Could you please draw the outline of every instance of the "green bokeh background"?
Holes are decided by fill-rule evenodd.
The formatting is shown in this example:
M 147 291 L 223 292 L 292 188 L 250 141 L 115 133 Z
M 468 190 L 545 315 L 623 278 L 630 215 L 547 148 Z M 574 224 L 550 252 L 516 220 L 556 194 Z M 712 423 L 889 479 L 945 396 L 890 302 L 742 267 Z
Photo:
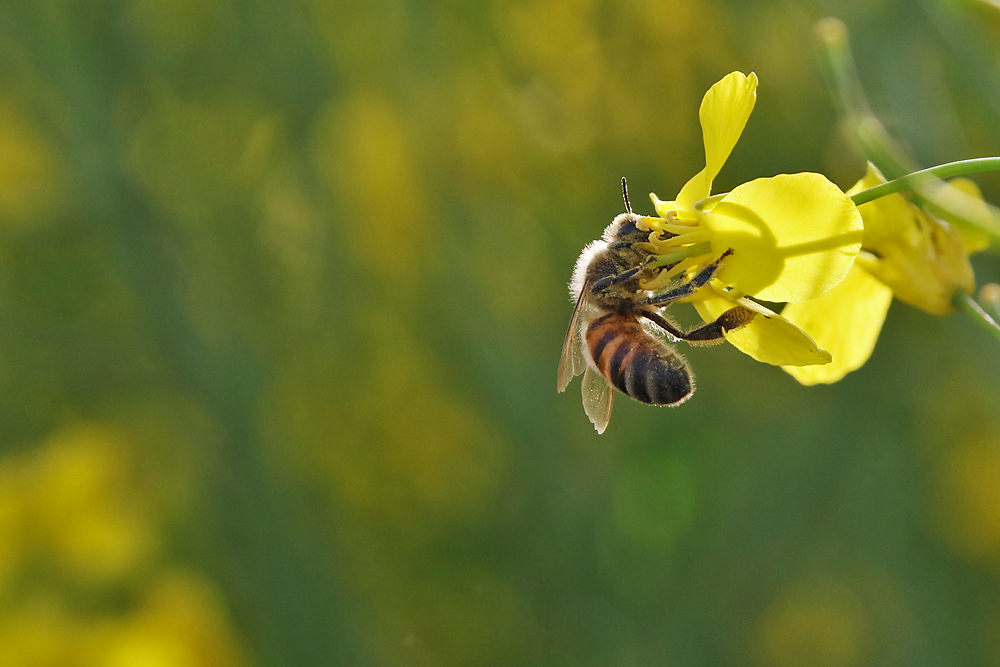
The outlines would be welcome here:
M 556 395 L 554 373 L 570 309 L 565 286 L 578 251 L 622 209 L 617 180 L 627 175 L 635 209 L 650 214 L 647 191 L 669 198 L 704 164 L 697 107 L 707 87 L 733 69 L 759 74 L 758 106 L 715 189 L 776 173 L 818 170 L 846 189 L 864 173 L 864 161 L 844 139 L 813 48 L 811 26 L 826 14 L 846 21 L 873 109 L 922 166 L 1000 153 L 1000 11 L 986 2 L 931 0 L 802 1 L 384 0 L 4 0 L 0 5 L 0 666 L 449 665 L 996 665 L 1000 652 L 1000 348 L 966 318 L 935 318 L 896 302 L 871 361 L 837 385 L 809 388 L 725 345 L 686 352 L 700 383 L 695 397 L 678 409 L 657 409 L 618 399 L 608 433 L 598 437 L 582 412 L 577 387 Z M 996 254 L 973 258 L 979 284 L 1000 279 Z M 1000 203 L 1000 179 L 978 178 L 987 199 Z

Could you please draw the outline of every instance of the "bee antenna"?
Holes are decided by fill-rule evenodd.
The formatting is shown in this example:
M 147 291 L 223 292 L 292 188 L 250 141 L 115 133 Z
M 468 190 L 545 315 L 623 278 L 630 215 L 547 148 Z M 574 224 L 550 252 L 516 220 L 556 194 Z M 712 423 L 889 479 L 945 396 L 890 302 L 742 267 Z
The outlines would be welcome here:
M 626 207 L 626 211 L 631 214 L 632 213 L 632 209 L 629 201 L 627 187 L 626 179 L 624 176 L 622 179 L 622 189 L 624 202 Z

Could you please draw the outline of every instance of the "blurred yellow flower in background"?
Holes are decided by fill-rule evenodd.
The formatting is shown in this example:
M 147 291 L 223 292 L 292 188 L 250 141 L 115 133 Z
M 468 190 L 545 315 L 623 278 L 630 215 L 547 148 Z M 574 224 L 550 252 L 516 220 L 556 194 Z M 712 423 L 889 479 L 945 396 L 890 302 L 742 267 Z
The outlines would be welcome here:
M 810 334 L 817 343 L 833 353 L 832 363 L 822 367 L 785 367 L 786 371 L 803 384 L 833 383 L 862 366 L 871 355 L 893 297 L 931 314 L 946 315 L 953 309 L 952 299 L 957 290 L 970 295 L 976 286 L 968 254 L 984 249 L 990 243 L 987 236 L 961 232 L 895 193 L 858 206 L 865 225 L 863 246 L 847 279 L 833 290 L 810 301 L 789 304 L 781 314 Z M 848 192 L 854 194 L 886 182 L 881 173 L 869 163 L 867 174 Z M 954 179 L 949 183 L 985 207 L 977 186 L 967 179 Z
M 234 667 L 245 664 L 244 656 L 230 629 L 222 599 L 211 582 L 192 572 L 170 569 L 153 578 L 133 613 L 108 628 L 105 634 L 107 642 L 99 649 L 109 667 L 131 667 L 137 665 L 152 667 L 194 667 L 203 665 L 207 667 Z
M 112 667 L 233 667 L 246 664 L 243 653 L 229 626 L 224 608 L 213 585 L 199 576 L 180 570 L 166 570 L 136 593 L 137 602 L 127 611 L 95 612 L 94 608 L 79 608 L 70 601 L 71 596 L 39 595 L 15 605 L 6 605 L 0 614 L 0 664 L 13 666 L 52 667 L 86 667 L 97 665 Z
M 861 246 L 862 220 L 851 199 L 823 175 L 812 173 L 783 174 L 742 184 L 723 196 L 711 197 L 712 184 L 736 144 L 756 102 L 757 76 L 733 72 L 712 86 L 703 99 L 700 112 L 707 166 L 684 185 L 674 201 L 663 201 L 651 194 L 659 218 L 643 218 L 649 227 L 665 236 L 651 235 L 650 242 L 668 268 L 643 286 L 649 290 L 663 287 L 681 273 L 699 271 L 731 249 L 715 281 L 691 299 L 704 321 L 712 321 L 737 304 L 753 310 L 761 316 L 725 336 L 730 343 L 759 361 L 779 365 L 827 364 L 831 357 L 798 328 L 743 295 L 779 302 L 804 302 L 834 288 L 845 278 Z
M 80 424 L 52 436 L 36 456 L 25 464 L 23 500 L 39 550 L 47 553 L 74 576 L 97 582 L 109 582 L 126 576 L 158 550 L 157 538 L 148 498 L 144 499 L 131 477 L 129 455 L 120 435 L 105 427 L 92 424 Z
M 91 665 L 169 667 L 229 667 L 244 664 L 241 647 L 229 626 L 225 606 L 212 582 L 202 576 L 163 563 L 160 553 L 161 518 L 156 515 L 150 492 L 138 485 L 130 443 L 122 430 L 97 423 L 78 423 L 54 433 L 29 454 L 0 460 L 0 665 L 35 665 L 39 667 L 67 667 Z
M 112 582 L 129 574 L 157 550 L 157 540 L 146 503 L 139 498 L 138 488 L 131 483 L 126 451 L 119 437 L 112 430 L 91 424 L 81 424 L 54 434 L 32 456 L 0 462 L 0 589 L 17 571 L 33 560 L 44 557 L 46 564 L 87 582 L 98 584 Z
M 936 473 L 936 486 L 931 511 L 938 532 L 953 551 L 969 561 L 1000 566 L 1000 438 L 996 433 L 985 432 L 963 436 L 953 442 L 938 461 Z
M 48 219 L 64 205 L 60 195 L 66 187 L 65 168 L 57 149 L 50 140 L 31 118 L 31 114 L 13 99 L 0 96 L 0 229 L 5 231 L 16 228 L 30 229 Z
M 772 601 L 759 622 L 756 638 L 760 664 L 778 667 L 793 667 L 805 665 L 821 665 L 831 667 L 865 664 L 867 644 L 871 641 L 868 628 L 870 619 L 866 618 L 864 602 L 856 592 L 842 583 L 832 579 L 819 580 L 811 578 L 797 582 Z

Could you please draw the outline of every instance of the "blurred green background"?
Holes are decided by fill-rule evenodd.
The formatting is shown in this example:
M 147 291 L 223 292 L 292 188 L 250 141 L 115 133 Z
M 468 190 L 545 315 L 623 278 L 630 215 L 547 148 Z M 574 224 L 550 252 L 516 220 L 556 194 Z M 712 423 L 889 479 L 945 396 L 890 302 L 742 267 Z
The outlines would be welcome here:
M 736 68 L 760 76 L 757 109 L 715 189 L 780 172 L 821 171 L 846 189 L 863 174 L 864 161 L 844 140 L 810 40 L 814 21 L 833 14 L 847 22 L 872 107 L 921 165 L 1000 153 L 1000 12 L 988 3 L 938 0 L 823 1 L 372 0 L 3 0 L 0 4 L 0 666 L 72 667 L 584 665 L 1000 665 L 1000 348 L 960 314 L 938 319 L 896 303 L 870 363 L 835 386 L 808 388 L 726 346 L 689 350 L 700 390 L 679 409 L 656 409 L 619 398 L 608 432 L 598 437 L 582 412 L 578 384 L 557 396 L 554 373 L 570 309 L 565 286 L 578 251 L 622 209 L 618 180 L 627 175 L 637 211 L 652 213 L 645 192 L 668 198 L 704 164 L 697 107 L 709 85 Z M 974 258 L 979 284 L 1000 278 L 996 254 Z M 1000 203 L 1000 177 L 978 178 L 987 199 Z

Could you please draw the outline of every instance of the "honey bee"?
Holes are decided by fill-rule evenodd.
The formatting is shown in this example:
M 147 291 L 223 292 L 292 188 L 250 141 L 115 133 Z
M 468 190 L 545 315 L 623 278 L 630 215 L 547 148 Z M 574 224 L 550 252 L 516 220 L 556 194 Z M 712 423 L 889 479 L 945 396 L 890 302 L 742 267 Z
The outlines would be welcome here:
M 687 331 L 682 330 L 664 315 L 664 308 L 675 301 L 692 295 L 715 276 L 731 249 L 693 275 L 681 278 L 658 293 L 642 290 L 640 280 L 653 278 L 662 267 L 656 267 L 657 255 L 640 246 L 650 240 L 651 231 L 631 209 L 624 177 L 622 189 L 626 212 L 617 216 L 605 230 L 601 239 L 588 244 L 576 262 L 569 290 L 575 305 L 565 337 L 558 369 L 558 391 L 563 392 L 574 377 L 583 371 L 582 392 L 585 412 L 599 433 L 603 433 L 609 421 L 613 402 L 613 387 L 639 402 L 662 406 L 676 406 L 686 401 L 695 391 L 694 377 L 687 362 L 665 339 L 674 342 L 681 340 L 694 344 L 711 344 L 723 341 L 725 333 L 746 325 L 756 313 L 742 306 L 734 306 L 714 321 Z

